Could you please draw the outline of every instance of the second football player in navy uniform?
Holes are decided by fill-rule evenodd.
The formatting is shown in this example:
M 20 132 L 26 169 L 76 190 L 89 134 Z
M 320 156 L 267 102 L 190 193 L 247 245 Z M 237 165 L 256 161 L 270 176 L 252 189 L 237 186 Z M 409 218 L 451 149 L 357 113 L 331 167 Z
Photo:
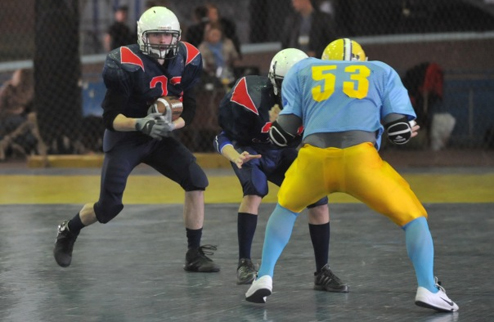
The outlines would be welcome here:
M 280 186 L 284 178 L 285 173 L 297 156 L 296 141 L 290 147 L 280 148 L 270 142 L 268 132 L 279 111 L 281 81 L 291 66 L 297 62 L 308 57 L 304 52 L 291 48 L 280 51 L 272 59 L 269 76 L 247 76 L 238 80 L 230 91 L 220 102 L 219 121 L 222 131 L 215 139 L 215 149 L 230 161 L 243 189 L 243 199 L 239 207 L 237 228 L 239 251 L 239 261 L 237 271 L 237 284 L 250 284 L 255 279 L 256 270 L 251 258 L 251 247 L 257 224 L 258 212 L 262 198 L 268 194 L 268 181 Z M 314 249 L 316 263 L 315 284 L 316 289 L 334 292 L 348 292 L 348 287 L 329 268 L 328 259 L 330 231 L 328 200 L 325 196 L 308 207 L 309 230 Z
M 55 260 L 62 268 L 71 265 L 73 247 L 81 229 L 96 222 L 107 223 L 119 214 L 123 208 L 122 197 L 129 175 L 136 166 L 142 163 L 149 165 L 163 175 L 178 183 L 185 191 L 184 217 L 188 246 L 184 269 L 188 271 L 217 272 L 220 268 L 204 254 L 216 248 L 210 245 L 200 246 L 204 218 L 204 191 L 208 184 L 206 175 L 196 162 L 195 157 L 185 146 L 169 135 L 174 129 L 181 128 L 191 123 L 194 117 L 196 106 L 194 87 L 198 83 L 202 68 L 202 58 L 197 48 L 180 40 L 180 25 L 174 13 L 165 7 L 152 7 L 144 12 L 137 23 L 138 29 L 138 44 L 116 48 L 108 54 L 103 71 L 103 77 L 107 90 L 102 106 L 104 110 L 103 119 L 106 127 L 103 146 L 105 155 L 101 178 L 100 198 L 96 203 L 88 203 L 69 221 L 60 223 L 54 251 Z M 148 106 L 161 96 L 175 96 L 183 99 L 183 112 L 180 118 L 172 122 L 156 114 L 148 114 Z

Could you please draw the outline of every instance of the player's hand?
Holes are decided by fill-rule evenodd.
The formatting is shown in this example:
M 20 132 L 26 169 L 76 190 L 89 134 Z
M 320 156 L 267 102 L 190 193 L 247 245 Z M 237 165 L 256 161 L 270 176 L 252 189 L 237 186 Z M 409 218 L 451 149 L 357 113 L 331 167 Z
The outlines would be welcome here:
M 277 103 L 270 109 L 269 114 L 269 121 L 272 122 L 276 121 L 277 118 L 281 110 Z
M 167 136 L 170 131 L 168 130 L 169 126 L 160 113 L 152 113 L 143 118 L 136 119 L 135 129 L 145 134 L 150 136 L 155 139 L 161 140 L 163 137 Z
M 418 131 L 420 128 L 420 127 L 416 122 L 412 120 L 412 121 L 409 122 L 411 127 L 412 132 L 411 136 L 412 138 L 418 135 Z
M 163 124 L 164 128 L 163 127 L 163 132 L 166 133 L 166 137 L 167 136 L 174 130 L 176 126 L 175 125 L 172 121 L 166 120 L 165 120 Z
M 164 121 L 164 127 L 163 132 L 164 130 L 164 136 L 169 136 L 170 132 L 171 132 L 175 129 L 175 125 L 172 120 L 172 113 L 171 108 L 168 104 L 166 107 L 166 112 L 164 116 L 162 116 L 162 118 Z
M 238 155 L 238 157 L 234 160 L 233 161 L 239 169 L 241 169 L 243 164 L 253 159 L 258 159 L 262 157 L 261 155 L 251 155 L 249 152 L 245 151 Z

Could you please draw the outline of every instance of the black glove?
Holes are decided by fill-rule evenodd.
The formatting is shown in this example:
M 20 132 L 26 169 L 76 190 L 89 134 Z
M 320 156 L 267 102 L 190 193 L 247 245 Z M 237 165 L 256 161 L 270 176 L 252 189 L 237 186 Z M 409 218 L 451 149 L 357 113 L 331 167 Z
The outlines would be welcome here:
M 169 128 L 169 124 L 162 117 L 162 113 L 152 113 L 143 118 L 136 119 L 136 123 L 135 128 L 136 130 L 141 132 L 152 137 L 152 138 L 161 140 L 164 137 L 168 136 L 169 132 L 170 132 Z

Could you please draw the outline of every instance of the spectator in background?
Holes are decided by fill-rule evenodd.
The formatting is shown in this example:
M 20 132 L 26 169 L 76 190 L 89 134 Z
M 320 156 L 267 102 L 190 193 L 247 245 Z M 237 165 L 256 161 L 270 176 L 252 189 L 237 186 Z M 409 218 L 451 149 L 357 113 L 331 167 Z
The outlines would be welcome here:
M 106 51 L 110 51 L 116 48 L 123 46 L 132 44 L 136 42 L 136 36 L 128 26 L 126 23 L 128 16 L 128 8 L 125 4 L 116 8 L 114 15 L 115 22 L 111 25 L 110 25 L 104 37 L 104 47 Z
M 212 4 L 207 4 L 206 6 L 208 10 L 208 16 L 209 22 L 214 23 L 219 23 L 223 31 L 225 37 L 229 38 L 233 43 L 238 54 L 240 59 L 242 59 L 242 56 L 240 42 L 236 32 L 236 26 L 234 22 L 226 18 L 221 16 L 219 12 L 218 7 Z
M 297 48 L 306 52 L 309 56 L 319 58 L 327 44 L 340 37 L 335 23 L 333 17 L 313 7 L 310 0 L 292 0 L 292 5 L 295 11 L 294 13 L 288 16 L 285 22 L 281 38 L 282 48 Z
M 44 146 L 39 146 L 42 142 L 37 126 L 35 113 L 33 111 L 34 87 L 34 77 L 32 69 L 18 69 L 12 74 L 12 78 L 4 83 L 0 90 L 0 160 L 4 160 L 9 155 L 14 152 L 24 155 L 31 153 L 37 148 L 39 151 L 43 147 L 43 151 L 37 152 L 45 152 Z
M 30 111 L 34 94 L 34 86 L 33 71 L 30 69 L 17 69 L 12 75 L 11 79 L 5 82 L 0 90 L 0 116 L 3 120 L 3 117 L 20 115 Z
M 194 9 L 194 18 L 196 23 L 192 25 L 188 28 L 184 38 L 188 42 L 194 46 L 199 47 L 204 38 L 205 27 L 209 21 L 208 14 L 208 8 L 205 6 L 199 6 Z
M 198 47 L 203 57 L 203 67 L 208 76 L 218 77 L 223 85 L 227 85 L 234 81 L 233 69 L 235 61 L 239 60 L 239 55 L 232 41 L 228 38 L 223 36 L 223 32 L 221 26 L 217 23 L 209 23 L 205 29 L 205 37 L 203 42 Z

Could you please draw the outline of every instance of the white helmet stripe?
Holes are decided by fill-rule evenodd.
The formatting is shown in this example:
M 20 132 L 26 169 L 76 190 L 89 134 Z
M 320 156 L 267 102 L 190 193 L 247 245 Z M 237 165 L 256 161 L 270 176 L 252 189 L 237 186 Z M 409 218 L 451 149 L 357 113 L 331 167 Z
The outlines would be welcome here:
M 343 47 L 344 51 L 344 55 L 343 60 L 346 61 L 351 61 L 352 59 L 352 41 L 348 38 L 344 38 L 344 45 Z

